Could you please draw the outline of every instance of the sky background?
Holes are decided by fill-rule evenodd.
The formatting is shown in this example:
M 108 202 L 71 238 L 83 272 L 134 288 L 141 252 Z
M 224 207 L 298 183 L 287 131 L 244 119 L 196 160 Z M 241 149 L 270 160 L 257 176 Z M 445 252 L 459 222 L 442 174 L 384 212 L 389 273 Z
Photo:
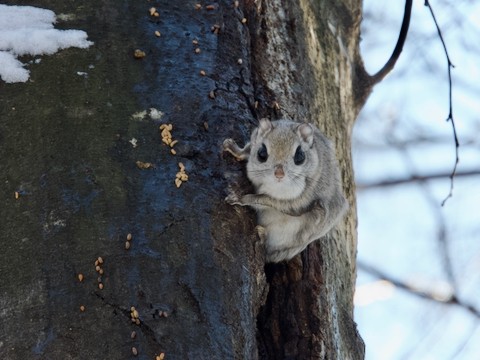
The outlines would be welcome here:
M 450 174 L 454 166 L 455 152 L 451 124 L 446 121 L 449 111 L 447 61 L 432 18 L 423 0 L 415 0 L 413 6 L 409 34 L 402 54 L 393 72 L 377 85 L 361 113 L 354 130 L 353 156 L 358 190 L 358 257 L 359 265 L 355 306 L 355 317 L 366 346 L 366 360 L 427 359 L 480 359 L 480 319 L 461 306 L 441 303 L 454 295 L 462 302 L 480 308 L 480 176 L 456 177 L 454 184 L 453 197 L 441 206 L 450 189 L 450 179 L 446 178 L 424 182 L 413 182 L 396 186 L 370 186 L 384 181 L 409 178 L 414 175 Z M 480 3 L 476 1 L 439 1 L 430 1 L 445 40 L 453 65 L 453 114 L 460 142 L 458 173 L 480 169 Z M 404 1 L 384 2 L 364 0 L 364 16 L 361 49 L 367 70 L 372 74 L 379 70 L 388 59 L 395 45 L 403 16 Z M 424 299 L 372 274 L 371 268 L 414 289 L 428 293 L 434 299 Z

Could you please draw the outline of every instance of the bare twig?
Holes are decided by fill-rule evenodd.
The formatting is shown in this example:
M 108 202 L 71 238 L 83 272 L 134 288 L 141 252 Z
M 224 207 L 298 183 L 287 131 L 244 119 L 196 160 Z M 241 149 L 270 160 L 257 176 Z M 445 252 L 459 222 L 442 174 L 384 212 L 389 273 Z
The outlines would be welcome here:
M 404 15 L 398 39 L 395 47 L 389 59 L 385 65 L 375 74 L 371 78 L 374 84 L 380 82 L 393 68 L 401 53 L 407 36 L 411 15 L 412 4 L 413 0 L 406 0 L 405 5 Z
M 382 280 L 387 281 L 396 287 L 420 298 L 447 305 L 456 305 L 471 313 L 471 314 L 480 320 L 480 310 L 473 305 L 460 300 L 458 298 L 455 293 L 454 293 L 448 297 L 442 296 L 433 292 L 420 289 L 414 287 L 401 281 L 389 276 L 380 270 L 370 265 L 368 265 L 360 261 L 357 261 L 357 267 L 362 270 Z
M 453 293 L 457 293 L 457 284 L 455 279 L 452 261 L 448 248 L 449 248 L 445 215 L 438 206 L 435 197 L 434 197 L 430 188 L 425 182 L 421 182 L 420 185 L 423 189 L 422 193 L 426 200 L 430 205 L 432 210 L 432 214 L 435 218 L 437 223 L 435 227 L 437 231 L 437 238 L 439 246 L 440 254 L 443 260 L 444 268 L 447 277 L 453 289 Z M 415 173 L 416 169 L 414 163 L 408 153 L 404 151 L 402 154 L 408 167 L 409 167 L 411 173 Z
M 397 179 L 391 179 L 377 182 L 373 183 L 361 183 L 357 184 L 357 190 L 366 190 L 384 187 L 388 187 L 407 184 L 419 182 L 424 182 L 428 181 L 433 180 L 443 179 L 451 177 L 451 173 L 435 173 L 437 174 L 421 175 L 413 175 L 409 177 Z M 470 171 L 456 172 L 455 175 L 457 177 L 466 177 L 480 175 L 480 170 L 472 170 Z
M 451 355 L 451 359 L 455 359 L 458 356 L 464 351 L 466 347 L 473 337 L 475 333 L 477 328 L 480 326 L 478 322 L 475 322 L 468 333 L 469 335 L 460 343 L 455 352 Z
M 424 189 L 423 194 L 430 205 L 432 211 L 432 215 L 436 218 L 436 226 L 437 238 L 439 246 L 439 250 L 443 261 L 443 268 L 450 284 L 452 287 L 455 294 L 458 289 L 456 279 L 454 273 L 453 264 L 450 253 L 449 248 L 449 241 L 446 223 L 446 217 L 444 213 L 438 206 L 436 199 L 433 195 L 431 191 L 430 187 L 423 183 L 422 185 Z
M 456 157 L 454 166 L 452 171 L 450 175 L 450 189 L 449 193 L 446 198 L 442 201 L 441 205 L 444 206 L 446 202 L 453 194 L 454 183 L 454 179 L 459 161 L 459 143 L 456 130 L 453 114 L 452 89 L 452 81 L 451 70 L 454 66 L 449 57 L 446 45 L 432 8 L 428 0 L 425 0 L 424 5 L 428 7 L 434 22 L 446 56 L 448 67 L 449 91 L 449 114 L 446 120 L 451 122 L 452 126 L 453 133 L 455 145 L 455 153 Z

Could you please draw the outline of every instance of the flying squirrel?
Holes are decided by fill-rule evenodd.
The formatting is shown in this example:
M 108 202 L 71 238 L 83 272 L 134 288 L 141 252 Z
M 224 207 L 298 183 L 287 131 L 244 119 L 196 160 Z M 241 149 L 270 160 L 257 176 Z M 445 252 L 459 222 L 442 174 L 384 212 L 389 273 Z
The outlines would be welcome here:
M 258 126 L 252 133 L 250 141 L 242 149 L 230 138 L 223 141 L 223 150 L 229 152 L 238 160 L 247 160 L 247 175 L 255 190 L 255 194 L 240 195 L 232 190 L 225 200 L 231 205 L 250 206 L 256 210 L 258 224 L 257 229 L 260 239 L 266 243 L 266 262 L 279 262 L 290 259 L 302 251 L 312 242 L 325 235 L 342 217 L 348 208 L 348 204 L 343 194 L 338 164 L 332 144 L 314 125 L 286 120 L 271 121 L 267 119 L 261 119 Z

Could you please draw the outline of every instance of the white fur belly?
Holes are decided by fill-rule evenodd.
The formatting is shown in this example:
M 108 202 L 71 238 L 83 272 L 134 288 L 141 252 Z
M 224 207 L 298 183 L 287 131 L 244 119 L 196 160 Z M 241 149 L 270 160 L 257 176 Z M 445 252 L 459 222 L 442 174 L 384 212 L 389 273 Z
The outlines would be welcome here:
M 301 217 L 296 217 L 287 215 L 272 209 L 258 210 L 258 223 L 265 228 L 267 237 L 266 244 L 267 252 L 288 248 L 292 247 L 295 243 L 298 235 L 301 229 L 301 223 L 302 225 Z

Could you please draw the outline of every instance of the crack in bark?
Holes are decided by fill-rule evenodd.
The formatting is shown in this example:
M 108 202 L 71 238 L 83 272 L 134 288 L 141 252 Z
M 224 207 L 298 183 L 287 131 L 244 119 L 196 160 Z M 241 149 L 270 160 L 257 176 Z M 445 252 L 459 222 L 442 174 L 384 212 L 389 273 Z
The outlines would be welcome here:
M 131 319 L 130 312 L 130 308 L 126 308 L 120 305 L 113 303 L 109 302 L 105 297 L 101 295 L 97 292 L 91 292 L 98 298 L 106 305 L 114 309 L 114 314 L 120 313 L 130 320 Z M 140 320 L 140 324 L 136 326 L 141 329 L 145 336 L 155 344 L 161 348 L 161 344 L 156 338 L 154 330 L 144 321 Z

